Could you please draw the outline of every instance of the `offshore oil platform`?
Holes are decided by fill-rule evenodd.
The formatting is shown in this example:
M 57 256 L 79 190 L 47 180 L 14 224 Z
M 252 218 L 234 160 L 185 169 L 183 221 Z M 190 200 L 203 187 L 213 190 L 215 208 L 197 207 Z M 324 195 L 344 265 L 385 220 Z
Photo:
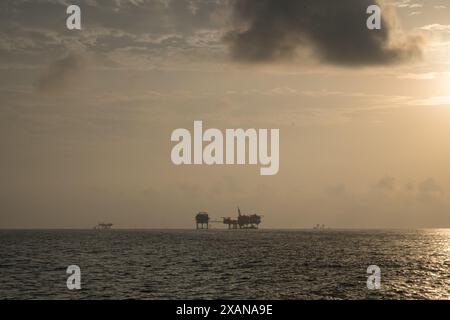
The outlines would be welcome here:
M 248 215 L 246 214 L 242 214 L 238 206 L 238 215 L 236 218 L 226 217 L 222 217 L 222 221 L 215 220 L 211 220 L 207 212 L 200 212 L 195 216 L 196 224 L 196 229 L 209 229 L 210 222 L 217 223 L 222 223 L 228 226 L 228 229 L 258 229 L 262 216 L 257 214 L 252 214 Z

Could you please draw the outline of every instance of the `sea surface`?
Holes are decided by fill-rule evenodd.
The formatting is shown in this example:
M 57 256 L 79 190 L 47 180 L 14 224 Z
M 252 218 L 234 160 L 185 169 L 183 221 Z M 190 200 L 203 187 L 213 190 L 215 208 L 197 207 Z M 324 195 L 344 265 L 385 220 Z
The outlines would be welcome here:
M 284 231 L 274 230 L 115 230 L 108 231 L 79 230 L 45 230 L 39 231 L 0 231 L 0 299 L 450 299 L 450 230 L 375 231 L 313 230 Z M 66 270 L 69 265 L 78 265 L 81 270 L 81 290 L 69 291 L 66 285 L 67 277 Z M 368 290 L 367 285 L 367 269 L 369 265 L 377 265 L 381 270 L 381 290 Z

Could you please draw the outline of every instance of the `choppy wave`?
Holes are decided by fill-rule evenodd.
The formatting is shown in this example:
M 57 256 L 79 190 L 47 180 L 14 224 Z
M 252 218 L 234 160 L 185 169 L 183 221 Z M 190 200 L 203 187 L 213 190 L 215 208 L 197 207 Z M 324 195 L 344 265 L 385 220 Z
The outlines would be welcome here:
M 450 230 L 387 231 L 281 231 L 271 230 L 131 231 L 113 230 L 104 232 L 94 231 L 0 231 L 0 299 L 223 299 L 450 299 Z M 66 267 L 75 264 L 81 267 L 82 290 L 71 291 L 66 288 Z M 371 264 L 381 268 L 381 290 L 367 290 L 367 268 Z

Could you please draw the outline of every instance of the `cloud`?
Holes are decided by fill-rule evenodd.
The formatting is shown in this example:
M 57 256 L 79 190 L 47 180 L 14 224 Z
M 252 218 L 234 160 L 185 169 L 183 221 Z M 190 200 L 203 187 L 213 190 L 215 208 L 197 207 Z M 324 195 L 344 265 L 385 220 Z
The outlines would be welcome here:
M 419 192 L 418 196 L 419 200 L 425 201 L 432 200 L 442 195 L 443 194 L 443 190 L 442 189 L 433 178 L 428 178 L 420 183 L 418 187 Z
M 398 79 L 402 79 L 419 80 L 434 80 L 441 75 L 446 73 L 432 72 L 428 72 L 430 73 L 411 73 L 403 74 L 398 76 Z
M 426 25 L 420 28 L 421 30 L 439 32 L 450 32 L 450 25 L 434 24 L 428 24 L 430 25 Z
M 376 185 L 374 185 L 374 189 L 378 190 L 391 191 L 395 188 L 395 178 L 388 176 L 386 176 L 384 177 L 378 181 Z
M 65 23 L 68 1 L 56 0 L 15 1 L 0 1 L 0 66 L 13 66 L 21 68 L 42 66 L 43 61 L 53 61 L 59 59 L 75 46 L 100 58 L 96 62 L 112 68 L 119 67 L 134 69 L 173 68 L 190 65 L 198 61 L 202 63 L 217 59 L 223 59 L 226 52 L 222 39 L 222 28 L 227 17 L 227 0 L 208 1 L 204 0 L 118 0 L 112 1 L 76 0 L 82 11 L 82 31 L 68 31 Z
M 87 63 L 87 58 L 81 54 L 72 52 L 62 58 L 51 64 L 38 80 L 36 87 L 39 92 L 44 93 L 51 93 L 64 90 L 77 81 L 85 68 Z
M 392 5 L 398 8 L 422 8 L 423 6 L 423 4 L 415 3 L 411 3 L 411 0 L 402 0 L 392 3 Z
M 307 49 L 323 62 L 338 65 L 354 66 L 373 65 L 381 65 L 404 62 L 414 58 L 421 57 L 421 39 L 416 37 L 399 37 L 396 32 L 397 43 L 393 43 L 393 27 L 396 23 L 394 16 L 383 10 L 383 26 L 381 30 L 369 30 L 366 26 L 367 15 L 366 11 L 369 6 L 379 2 L 372 0 L 343 0 L 339 1 L 319 0 L 231 0 L 233 15 L 233 29 L 225 36 L 232 58 L 237 61 L 253 63 L 278 61 L 297 57 L 300 51 Z
M 331 186 L 330 186 L 325 190 L 327 195 L 332 196 L 341 196 L 345 195 L 346 191 L 346 187 L 345 184 L 339 184 Z
M 407 101 L 407 105 L 428 106 L 435 106 L 450 105 L 450 96 L 433 96 L 426 98 L 422 99 L 418 99 Z

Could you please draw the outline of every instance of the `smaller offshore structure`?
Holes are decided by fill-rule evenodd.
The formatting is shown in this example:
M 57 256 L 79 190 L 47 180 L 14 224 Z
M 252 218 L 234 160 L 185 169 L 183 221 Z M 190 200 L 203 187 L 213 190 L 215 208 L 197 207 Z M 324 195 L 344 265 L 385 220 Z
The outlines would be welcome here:
M 110 230 L 112 228 L 113 224 L 111 223 L 99 223 L 93 228 L 96 230 Z
M 196 228 L 199 229 L 205 229 L 205 225 L 207 230 L 208 228 L 209 230 L 209 220 L 210 222 L 209 216 L 207 212 L 200 212 L 196 215 L 195 220 L 196 218 Z

